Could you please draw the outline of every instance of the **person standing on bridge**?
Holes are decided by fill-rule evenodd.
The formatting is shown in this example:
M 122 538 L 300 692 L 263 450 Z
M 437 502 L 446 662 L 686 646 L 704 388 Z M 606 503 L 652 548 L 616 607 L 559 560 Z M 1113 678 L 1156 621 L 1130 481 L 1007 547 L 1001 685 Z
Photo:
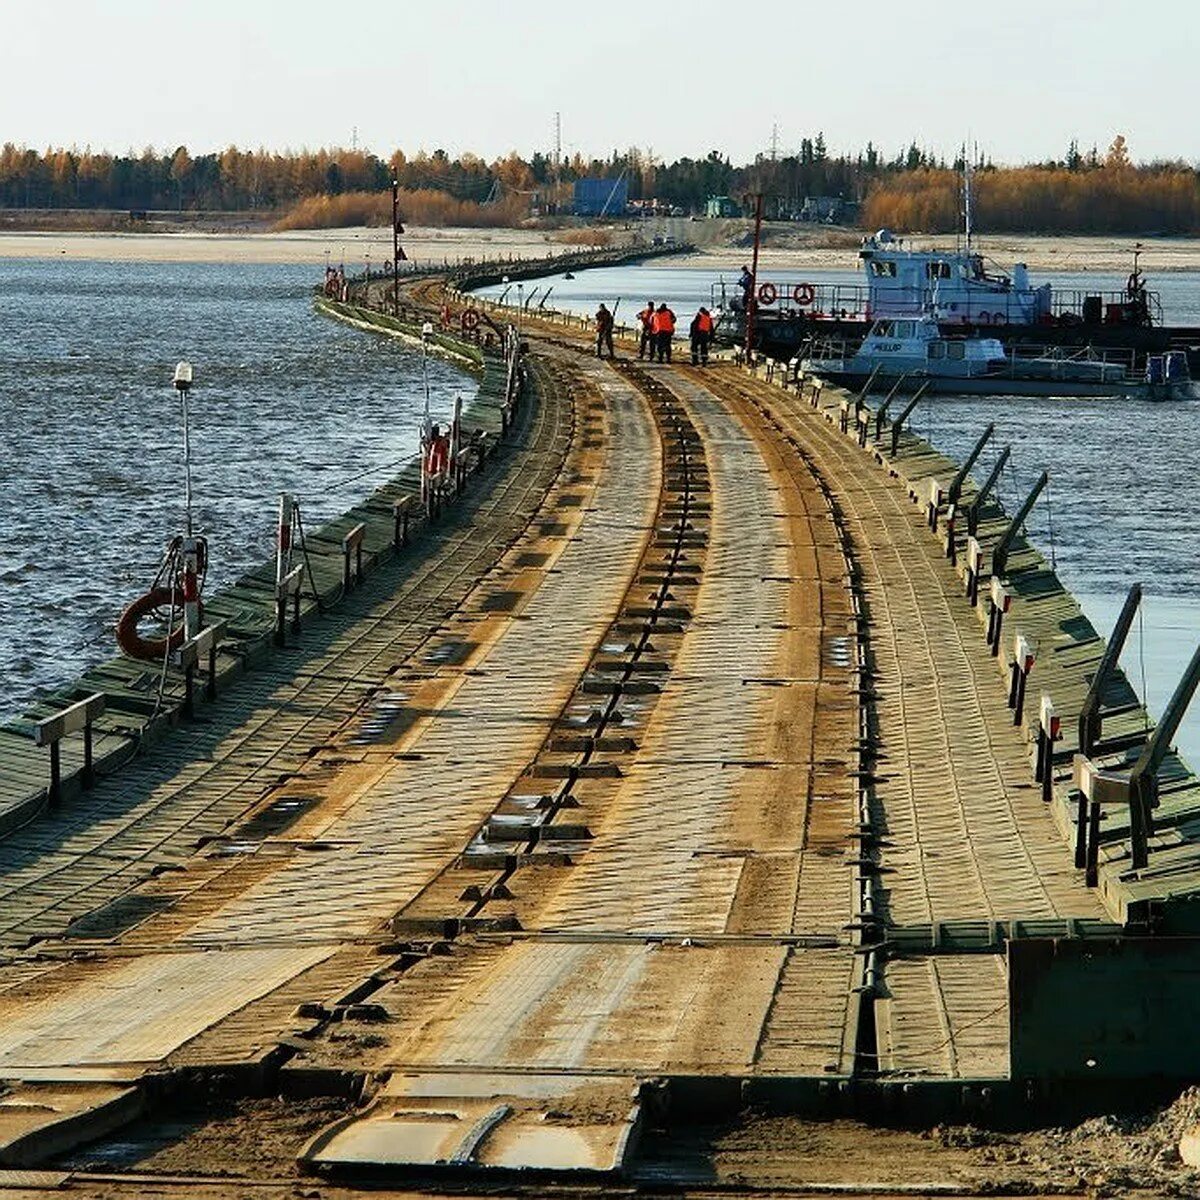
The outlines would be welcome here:
M 602 301 L 595 316 L 596 338 L 596 352 L 598 357 L 603 357 L 604 348 L 607 347 L 608 355 L 611 360 L 615 357 L 613 343 L 613 332 L 614 320 L 613 315 Z
M 690 336 L 691 359 L 692 365 L 707 365 L 709 349 L 714 329 L 713 318 L 706 307 L 701 306 L 692 321 L 689 328 Z
M 676 324 L 676 318 L 674 313 L 665 302 L 660 304 L 654 315 L 652 327 L 654 333 L 656 356 L 659 363 L 671 361 L 672 342 Z
M 640 325 L 639 359 L 646 358 L 653 360 L 655 347 L 653 331 L 652 327 L 655 314 L 655 306 L 653 300 L 647 302 L 647 306 L 637 314 Z

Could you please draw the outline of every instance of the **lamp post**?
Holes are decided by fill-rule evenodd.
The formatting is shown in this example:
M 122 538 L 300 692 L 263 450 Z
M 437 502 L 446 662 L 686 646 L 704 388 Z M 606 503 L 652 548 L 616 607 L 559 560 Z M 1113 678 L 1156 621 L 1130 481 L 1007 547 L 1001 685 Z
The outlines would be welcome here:
M 175 369 L 173 383 L 180 396 L 182 407 L 185 481 L 185 534 L 182 545 L 183 563 L 184 639 L 190 641 L 200 630 L 198 575 L 199 565 L 199 540 L 193 534 L 190 441 L 190 434 L 188 416 L 188 395 L 193 383 L 193 369 L 191 364 L 185 360 L 179 362 Z

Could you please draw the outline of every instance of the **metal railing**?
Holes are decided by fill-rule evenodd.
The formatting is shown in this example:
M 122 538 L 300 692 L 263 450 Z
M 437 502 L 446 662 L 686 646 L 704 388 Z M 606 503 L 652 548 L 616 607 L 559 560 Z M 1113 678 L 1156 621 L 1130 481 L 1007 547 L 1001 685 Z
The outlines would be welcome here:
M 771 303 L 757 302 L 758 318 L 805 316 L 818 319 L 867 320 L 880 315 L 913 315 L 928 309 L 931 299 L 929 287 L 889 287 L 880 313 L 871 310 L 869 286 L 859 283 L 817 283 L 801 280 L 760 279 L 760 285 L 769 284 L 776 294 Z M 1050 310 L 1044 319 L 1049 323 L 1064 324 L 1083 320 L 1086 300 L 1093 302 L 1100 319 L 1089 324 L 1162 324 L 1161 294 L 1148 290 L 1133 298 L 1124 290 L 1053 289 L 1051 293 Z M 958 323 L 981 326 L 1036 323 L 1038 317 L 1029 317 L 1028 306 L 1007 292 L 936 304 L 938 319 L 944 323 Z M 710 306 L 726 312 L 741 313 L 743 303 L 742 290 L 736 282 L 720 280 L 710 285 Z

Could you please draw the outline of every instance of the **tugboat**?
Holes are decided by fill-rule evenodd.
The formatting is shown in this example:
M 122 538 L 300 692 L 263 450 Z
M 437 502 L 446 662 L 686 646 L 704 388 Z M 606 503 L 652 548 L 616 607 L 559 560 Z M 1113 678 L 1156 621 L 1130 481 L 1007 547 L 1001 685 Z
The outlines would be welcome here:
M 966 395 L 991 395 L 1176 399 L 1192 396 L 1192 383 L 1186 357 L 1180 350 L 1149 358 L 1140 370 L 1132 352 L 1054 347 L 1005 346 L 998 337 L 945 332 L 932 312 L 918 318 L 879 318 L 858 345 L 839 338 L 814 339 L 790 365 L 799 373 L 814 375 L 856 390 L 873 380 L 883 387 L 899 384 L 900 391 L 927 385 L 930 391 Z
M 1191 373 L 1200 378 L 1200 328 L 1165 328 L 1159 295 L 1147 288 L 1140 266 L 1141 243 L 1134 247 L 1133 268 L 1122 291 L 1056 290 L 1049 284 L 1033 285 L 1024 264 L 1015 264 L 1010 272 L 989 268 L 973 243 L 969 171 L 964 178 L 965 235 L 955 250 L 914 249 L 885 228 L 862 239 L 859 256 L 865 279 L 856 285 L 758 279 L 753 297 L 735 289 L 732 299 L 724 283 L 713 284 L 711 308 L 719 314 L 718 333 L 744 341 L 747 301 L 753 304 L 755 348 L 773 358 L 790 359 L 815 335 L 863 339 L 877 318 L 918 318 L 930 313 L 946 333 L 965 332 L 993 336 L 1007 346 L 1022 344 L 1132 351 L 1137 369 L 1146 368 L 1149 358 L 1183 351 Z

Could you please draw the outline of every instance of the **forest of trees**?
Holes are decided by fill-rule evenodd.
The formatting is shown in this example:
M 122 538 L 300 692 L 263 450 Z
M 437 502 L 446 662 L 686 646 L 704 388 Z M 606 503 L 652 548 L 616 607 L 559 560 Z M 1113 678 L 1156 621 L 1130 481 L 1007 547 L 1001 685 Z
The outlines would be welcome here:
M 1084 157 L 1073 143 L 1064 162 L 1005 168 L 984 166 L 973 173 L 973 214 L 976 227 L 993 232 L 1101 233 L 1124 234 L 1200 232 L 1200 183 L 1196 172 L 1183 162 L 1134 166 L 1130 160 L 1124 139 L 1118 136 L 1103 159 L 1094 151 Z M 924 167 L 879 180 L 867 195 L 861 222 L 868 228 L 888 227 L 899 231 L 952 232 L 961 226 L 962 180 L 950 169 Z
M 385 159 L 363 150 L 329 149 L 295 152 L 227 150 L 193 156 L 184 145 L 166 154 L 151 149 L 123 155 L 74 149 L 35 150 L 6 143 L 0 150 L 0 208 L 282 212 L 307 200 L 304 210 L 330 221 L 362 204 L 330 203 L 337 197 L 384 192 L 395 176 L 408 194 L 422 196 L 421 209 L 448 223 L 508 224 L 554 202 L 569 206 L 570 183 L 584 176 L 627 177 L 633 199 L 653 199 L 697 213 L 710 195 L 728 195 L 740 204 L 761 190 L 769 217 L 795 215 L 806 196 L 831 196 L 862 202 L 864 226 L 933 232 L 955 229 L 960 219 L 960 163 L 945 162 L 913 143 L 889 158 L 869 143 L 860 153 L 833 155 L 819 133 L 802 141 L 796 153 L 767 156 L 736 166 L 721 152 L 664 163 L 637 148 L 588 161 L 577 154 L 557 165 L 542 152 L 526 158 L 514 153 L 490 162 L 468 152 L 452 159 L 442 150 L 409 156 L 398 150 Z M 1104 155 L 1070 145 L 1062 161 L 1000 168 L 983 159 L 975 166 L 977 225 L 997 231 L 1040 230 L 1051 232 L 1200 232 L 1200 178 L 1193 166 L 1180 162 L 1134 165 L 1120 136 Z M 386 212 L 381 197 L 371 211 Z

